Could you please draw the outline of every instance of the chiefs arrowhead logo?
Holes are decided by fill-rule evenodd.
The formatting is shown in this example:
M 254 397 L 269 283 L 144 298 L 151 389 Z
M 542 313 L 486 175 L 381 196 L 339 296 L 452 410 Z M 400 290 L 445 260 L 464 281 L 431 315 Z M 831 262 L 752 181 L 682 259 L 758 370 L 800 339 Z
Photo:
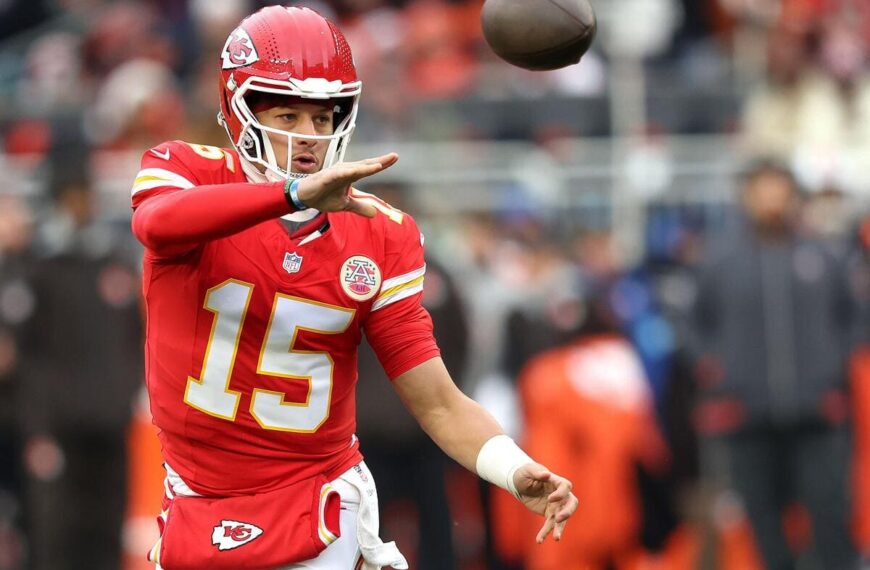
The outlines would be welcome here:
M 244 545 L 254 540 L 263 534 L 264 530 L 250 523 L 228 520 L 222 520 L 220 524 L 214 527 L 212 537 L 212 543 L 217 546 L 220 551 L 233 549 Z
M 223 69 L 231 69 L 248 65 L 258 61 L 259 57 L 252 40 L 246 31 L 241 27 L 234 29 L 228 37 L 222 52 Z

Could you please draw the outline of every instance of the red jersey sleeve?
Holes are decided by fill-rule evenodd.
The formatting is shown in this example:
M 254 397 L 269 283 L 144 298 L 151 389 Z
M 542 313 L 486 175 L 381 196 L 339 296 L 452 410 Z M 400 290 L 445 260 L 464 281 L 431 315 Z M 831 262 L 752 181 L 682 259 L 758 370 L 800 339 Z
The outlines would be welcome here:
M 188 252 L 205 242 L 230 235 L 267 220 L 278 217 L 292 211 L 284 196 L 282 183 L 251 184 L 244 181 L 244 176 L 236 171 L 238 167 L 236 154 L 222 149 L 189 144 L 179 141 L 171 141 L 145 151 L 141 161 L 141 167 L 132 189 L 133 233 L 151 253 L 161 257 L 167 257 Z
M 144 152 L 140 162 L 140 170 L 135 178 L 132 190 L 132 206 L 135 210 L 147 199 L 154 196 L 191 188 L 214 181 L 203 179 L 212 178 L 207 176 L 208 170 L 203 163 L 205 159 L 201 157 L 196 161 L 197 155 L 191 147 L 182 141 L 168 141 Z
M 375 299 L 365 325 L 366 336 L 388 376 L 393 379 L 423 362 L 440 355 L 434 336 L 431 317 L 421 303 L 425 270 L 423 236 L 412 217 L 402 213 L 399 224 L 393 219 L 386 221 L 383 280 L 379 294 Z

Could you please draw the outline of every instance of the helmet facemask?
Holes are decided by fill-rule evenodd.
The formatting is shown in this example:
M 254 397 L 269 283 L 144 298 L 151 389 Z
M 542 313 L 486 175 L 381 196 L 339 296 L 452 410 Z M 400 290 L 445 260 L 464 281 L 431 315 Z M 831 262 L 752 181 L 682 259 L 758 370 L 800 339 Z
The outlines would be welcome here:
M 219 116 L 219 121 L 224 125 L 233 144 L 242 158 L 265 169 L 266 177 L 280 181 L 290 178 L 303 178 L 309 174 L 292 171 L 293 138 L 328 142 L 321 170 L 342 162 L 355 127 L 361 85 L 359 81 L 345 84 L 339 81 L 329 81 L 318 78 L 282 81 L 250 76 L 242 85 L 235 89 L 229 103 L 230 110 L 241 124 L 238 138 L 234 139 L 226 120 Z M 334 117 L 335 125 L 332 135 L 299 134 L 267 126 L 259 122 L 245 98 L 253 93 L 262 93 L 296 97 L 316 102 L 336 103 Z M 269 135 L 287 137 L 287 157 L 280 164 L 270 139 Z

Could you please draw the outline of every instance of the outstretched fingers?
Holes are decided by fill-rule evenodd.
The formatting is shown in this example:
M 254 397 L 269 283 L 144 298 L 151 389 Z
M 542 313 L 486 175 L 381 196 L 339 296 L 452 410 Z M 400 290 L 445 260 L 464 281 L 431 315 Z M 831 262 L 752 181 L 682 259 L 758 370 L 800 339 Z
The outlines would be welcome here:
M 568 521 L 563 521 L 555 523 L 553 533 L 553 537 L 555 541 L 560 541 L 566 525 Z
M 345 164 L 340 168 L 335 171 L 334 175 L 337 182 L 350 184 L 368 176 L 375 174 L 383 169 L 382 163 L 374 162 L 370 163 L 359 162 L 355 163 L 349 163 Z
M 545 520 L 544 524 L 537 534 L 536 538 L 536 542 L 539 544 L 543 543 L 545 539 L 550 533 L 554 528 L 556 523 L 553 516 L 547 516 Z
M 569 518 L 577 508 L 577 500 L 573 495 L 569 495 L 569 497 L 564 501 L 565 505 L 553 504 L 549 505 L 545 514 L 545 521 L 536 538 L 537 543 L 541 544 L 552 531 L 554 541 L 560 541 Z
M 373 175 L 395 164 L 398 159 L 397 153 L 389 153 L 378 157 L 353 162 L 341 163 L 315 174 L 301 182 L 299 192 L 300 198 L 305 204 L 323 211 L 344 211 L 370 218 L 374 217 L 377 212 L 376 207 L 369 201 L 360 199 L 352 195 L 350 186 L 360 179 Z M 301 184 L 306 185 L 303 191 Z
M 381 165 L 384 169 L 388 168 L 397 162 L 399 157 L 397 153 L 392 152 L 381 156 L 365 159 L 359 162 L 367 164 L 372 164 L 376 163 Z
M 395 153 L 389 153 L 381 156 L 343 164 L 343 168 L 339 175 L 344 179 L 350 182 L 354 182 L 360 179 L 374 174 L 392 166 L 398 161 L 398 155 Z
M 537 536 L 537 542 L 542 543 L 551 532 L 555 541 L 561 540 L 567 522 L 576 510 L 578 506 L 578 499 L 571 493 L 572 485 L 570 481 L 550 472 L 548 479 L 550 484 L 556 487 L 547 497 L 547 506 L 545 510 L 545 522 Z

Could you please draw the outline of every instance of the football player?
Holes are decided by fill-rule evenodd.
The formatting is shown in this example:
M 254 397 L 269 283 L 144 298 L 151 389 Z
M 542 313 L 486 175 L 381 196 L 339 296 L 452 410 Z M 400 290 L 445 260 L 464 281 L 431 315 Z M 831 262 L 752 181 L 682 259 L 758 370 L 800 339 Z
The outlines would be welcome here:
M 355 438 L 356 349 L 364 332 L 409 410 L 438 445 L 460 464 L 509 491 L 545 519 L 537 540 L 551 533 L 557 541 L 577 505 L 570 482 L 530 459 L 480 406 L 460 393 L 446 371 L 433 338 L 431 320 L 420 304 L 424 277 L 423 238 L 412 218 L 373 196 L 354 190 L 352 183 L 390 167 L 399 159 L 395 153 L 356 162 L 341 162 L 355 125 L 361 88 L 347 41 L 335 25 L 310 9 L 271 6 L 248 17 L 229 35 L 221 55 L 219 122 L 227 129 L 232 150 L 172 141 L 146 151 L 132 190 L 133 231 L 145 247 L 143 286 L 147 309 L 146 374 L 154 421 L 158 428 L 167 472 L 160 540 L 149 555 L 162 568 L 297 568 L 340 569 L 408 566 L 395 544 L 379 541 L 376 491 Z

